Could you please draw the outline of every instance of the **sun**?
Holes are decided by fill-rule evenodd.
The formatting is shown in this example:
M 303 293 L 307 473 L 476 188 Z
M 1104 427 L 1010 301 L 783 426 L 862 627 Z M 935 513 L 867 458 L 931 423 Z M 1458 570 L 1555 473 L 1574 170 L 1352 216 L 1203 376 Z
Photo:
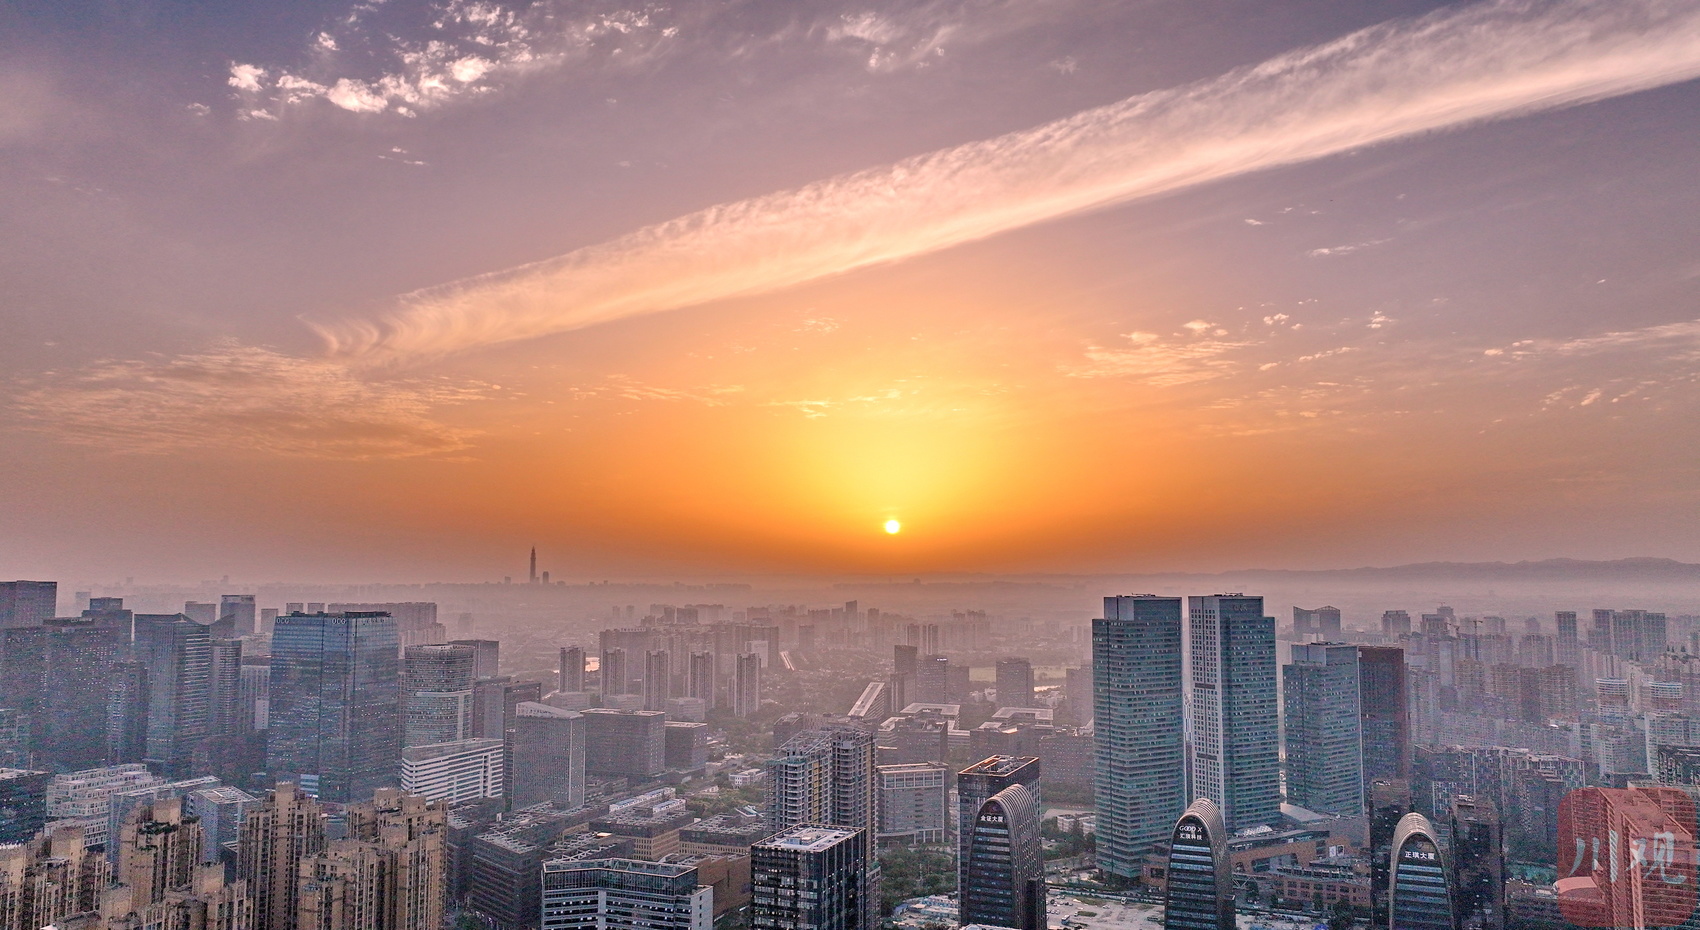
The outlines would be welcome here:
M 894 535 L 900 532 L 902 525 L 897 519 L 889 519 L 883 525 L 884 531 L 888 534 Z

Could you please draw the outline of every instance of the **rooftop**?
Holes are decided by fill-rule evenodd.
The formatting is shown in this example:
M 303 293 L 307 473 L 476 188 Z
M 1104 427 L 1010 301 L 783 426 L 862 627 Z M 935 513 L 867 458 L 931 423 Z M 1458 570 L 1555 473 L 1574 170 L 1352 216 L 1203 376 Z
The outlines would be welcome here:
M 837 827 L 804 825 L 786 830 L 756 845 L 760 847 L 776 848 L 812 852 L 822 851 L 856 834 L 857 830 Z

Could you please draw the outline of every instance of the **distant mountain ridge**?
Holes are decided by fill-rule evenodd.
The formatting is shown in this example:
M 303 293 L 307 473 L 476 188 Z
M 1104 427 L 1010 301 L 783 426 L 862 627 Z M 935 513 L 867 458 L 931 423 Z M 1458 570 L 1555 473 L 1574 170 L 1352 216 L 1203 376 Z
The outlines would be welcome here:
M 1629 579 L 1678 581 L 1700 581 L 1700 564 L 1688 563 L 1666 558 L 1637 557 L 1612 560 L 1584 560 L 1564 558 L 1513 562 L 1427 562 L 1385 567 L 1364 567 L 1345 569 L 1303 570 L 1252 570 L 1218 573 L 1237 575 L 1371 576 L 1398 578 L 1467 578 L 1512 580 Z

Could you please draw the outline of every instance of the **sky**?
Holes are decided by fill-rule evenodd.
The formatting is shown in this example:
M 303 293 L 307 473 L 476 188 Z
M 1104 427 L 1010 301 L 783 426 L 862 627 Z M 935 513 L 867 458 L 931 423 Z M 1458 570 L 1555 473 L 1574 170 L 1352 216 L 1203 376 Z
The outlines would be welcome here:
M 0 7 L 0 578 L 472 581 L 522 574 L 530 546 L 559 580 L 677 574 L 1212 571 L 1560 557 L 1700 559 L 1700 185 L 1700 0 L 1528 0 L 1460 3 L 1201 0 L 699 0 L 678 4 L 393 0 L 199 3 L 15 1 Z

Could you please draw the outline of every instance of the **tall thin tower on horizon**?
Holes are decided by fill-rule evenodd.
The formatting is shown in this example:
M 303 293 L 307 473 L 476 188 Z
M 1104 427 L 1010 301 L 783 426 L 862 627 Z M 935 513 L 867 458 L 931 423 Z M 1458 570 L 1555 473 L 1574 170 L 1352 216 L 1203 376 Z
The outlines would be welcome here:
M 537 553 L 534 545 L 530 550 L 529 571 L 529 583 L 536 584 L 538 580 L 537 565 Z

